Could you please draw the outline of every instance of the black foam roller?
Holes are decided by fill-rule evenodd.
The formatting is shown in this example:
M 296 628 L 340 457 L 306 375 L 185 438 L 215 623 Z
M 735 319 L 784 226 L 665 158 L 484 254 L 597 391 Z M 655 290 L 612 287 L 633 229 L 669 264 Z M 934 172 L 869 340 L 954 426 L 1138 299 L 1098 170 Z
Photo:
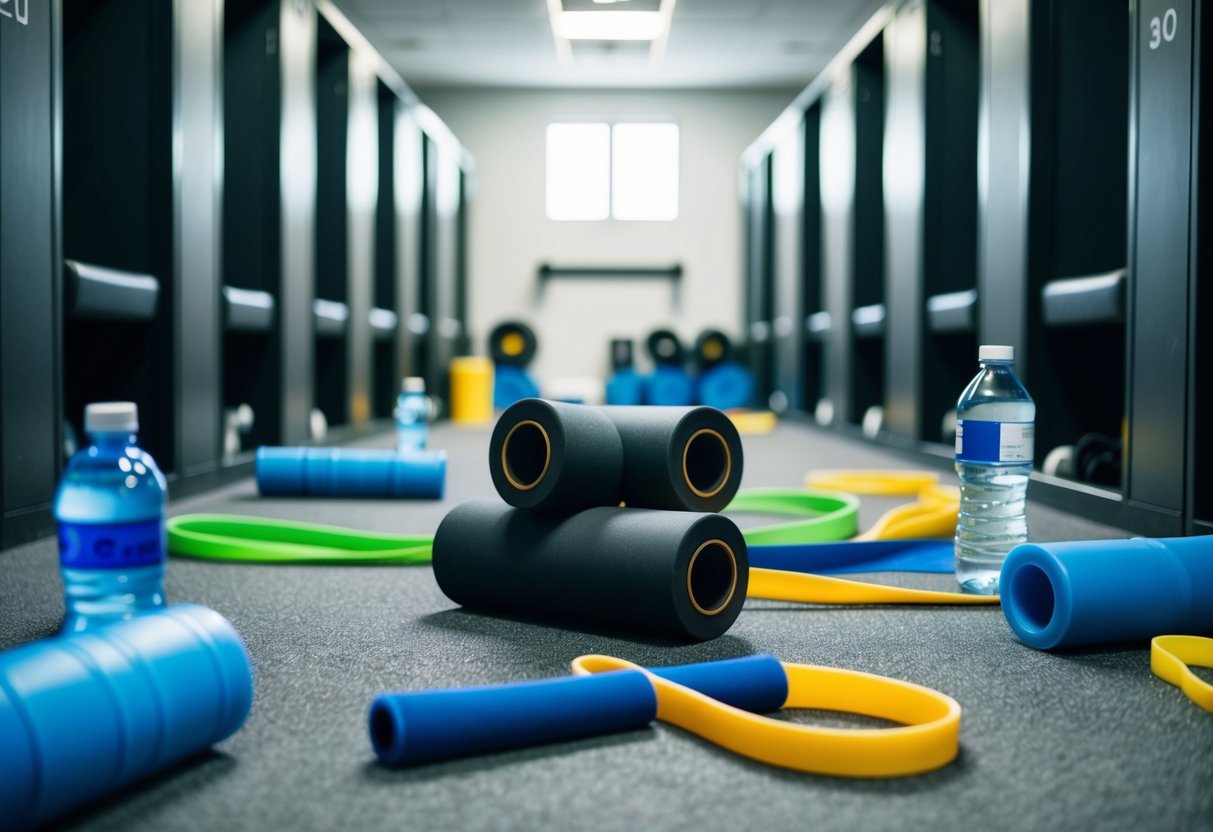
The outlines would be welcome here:
M 465 607 L 526 618 L 681 640 L 703 640 L 721 636 L 735 622 L 744 602 L 748 580 L 748 558 L 745 543 L 736 525 L 724 515 L 601 507 L 563 516 L 509 508 L 493 500 L 476 500 L 462 504 L 447 514 L 437 530 L 433 545 L 433 570 L 440 589 L 453 601 Z
M 618 430 L 623 449 L 623 471 L 619 499 L 631 507 L 717 512 L 727 506 L 739 488 L 743 470 L 743 455 L 740 437 L 734 425 L 723 412 L 711 407 L 612 406 L 601 408 Z
M 532 398 L 516 402 L 504 411 L 495 426 L 489 445 L 489 466 L 494 486 L 507 502 L 516 507 L 552 510 L 573 510 L 589 506 L 617 505 L 623 466 L 623 446 L 617 430 L 601 408 L 553 402 Z
M 670 330 L 659 329 L 652 332 L 647 338 L 646 345 L 653 362 L 658 365 L 671 365 L 682 367 L 685 362 L 685 349 L 677 334 Z
M 700 333 L 695 342 L 695 363 L 700 370 L 705 370 L 730 359 L 732 355 L 732 347 L 730 339 L 724 332 L 714 329 L 706 329 Z
M 506 321 L 495 327 L 489 335 L 489 353 L 495 364 L 506 366 L 527 367 L 537 352 L 537 338 L 533 330 L 524 323 L 516 321 Z
M 507 503 L 522 508 L 566 510 L 623 503 L 630 507 L 714 512 L 723 509 L 735 495 L 742 477 L 743 457 L 740 438 L 733 424 L 721 411 L 706 407 L 591 407 L 530 399 L 512 405 L 499 418 L 490 441 L 490 471 L 497 491 Z

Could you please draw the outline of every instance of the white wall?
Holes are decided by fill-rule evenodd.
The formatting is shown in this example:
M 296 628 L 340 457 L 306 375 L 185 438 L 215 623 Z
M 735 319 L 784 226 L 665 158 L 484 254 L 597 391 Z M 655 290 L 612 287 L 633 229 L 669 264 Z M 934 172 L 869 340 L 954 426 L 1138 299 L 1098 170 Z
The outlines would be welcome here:
M 737 188 L 737 164 L 741 153 L 794 97 L 794 92 L 782 92 L 423 90 L 420 97 L 447 123 L 476 159 L 477 183 L 469 223 L 470 320 L 476 352 L 485 352 L 487 332 L 502 319 L 522 319 L 539 333 L 539 353 L 532 369 L 542 383 L 561 375 L 604 375 L 608 370 L 608 342 L 611 337 L 633 337 L 641 357 L 643 339 L 657 326 L 670 326 L 690 344 L 702 328 L 716 326 L 736 338 L 742 327 L 743 230 Z M 615 117 L 672 117 L 680 126 L 680 213 L 673 222 L 557 222 L 546 219 L 544 201 L 545 131 L 550 118 L 571 116 L 610 120 Z M 562 265 L 684 265 L 680 289 L 667 278 L 553 278 L 541 291 L 536 270 L 542 261 Z

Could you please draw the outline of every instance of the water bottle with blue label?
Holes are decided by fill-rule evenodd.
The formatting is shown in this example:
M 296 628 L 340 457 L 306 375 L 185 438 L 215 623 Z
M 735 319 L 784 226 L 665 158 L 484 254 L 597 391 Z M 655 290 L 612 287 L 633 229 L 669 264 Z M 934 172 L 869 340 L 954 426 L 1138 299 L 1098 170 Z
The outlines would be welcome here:
M 429 403 L 426 395 L 424 379 L 419 377 L 407 377 L 403 380 L 395 411 L 397 431 L 397 451 L 405 451 L 426 448 L 428 436 L 428 427 Z
M 73 456 L 68 463 L 57 492 L 54 511 L 58 524 L 61 571 L 65 587 L 66 618 L 63 632 L 79 632 L 164 605 L 163 581 L 166 551 L 165 520 L 166 482 L 152 457 L 136 445 L 138 423 L 137 406 L 129 401 L 88 404 L 85 411 L 85 431 L 92 442 Z
M 1001 563 L 1012 547 L 1027 541 L 1026 494 L 1033 458 L 1035 403 L 1013 372 L 1014 347 L 982 345 L 979 349 L 980 372 L 968 385 L 958 401 L 955 450 L 956 468 L 960 481 L 961 500 L 955 542 L 955 566 L 957 578 L 963 591 L 981 594 L 997 594 Z

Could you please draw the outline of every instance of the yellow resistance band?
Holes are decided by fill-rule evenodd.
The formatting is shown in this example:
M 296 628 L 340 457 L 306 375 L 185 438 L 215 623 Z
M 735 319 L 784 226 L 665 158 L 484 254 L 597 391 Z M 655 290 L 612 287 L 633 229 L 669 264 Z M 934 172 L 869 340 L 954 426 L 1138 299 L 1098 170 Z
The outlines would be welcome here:
M 1201 679 L 1191 670 L 1190 666 L 1213 668 L 1213 638 L 1182 635 L 1166 635 L 1155 637 L 1151 643 L 1151 669 L 1155 675 L 1167 682 L 1180 688 L 1187 697 L 1204 710 L 1213 713 L 1213 686 Z
M 918 496 L 917 502 L 896 507 L 888 511 L 867 531 L 854 539 L 860 540 L 875 540 L 925 538 L 951 538 L 955 533 L 959 503 L 959 492 L 957 488 L 939 484 L 937 474 L 930 472 L 890 470 L 822 470 L 808 473 L 805 478 L 805 487 L 835 490 L 857 495 L 880 496 Z
M 647 672 L 644 668 L 619 658 L 588 654 L 571 662 L 575 676 L 624 669 L 645 671 L 655 689 L 658 703 L 657 718 L 697 735 L 732 752 L 766 764 L 807 773 L 860 778 L 880 778 L 906 776 L 932 771 L 950 763 L 958 755 L 961 708 L 954 699 L 938 691 L 899 680 L 844 669 L 784 663 L 790 689 L 783 708 L 813 708 L 876 717 L 902 723 L 899 727 L 868 729 L 839 729 L 799 724 L 753 714 L 724 704 L 698 692 Z

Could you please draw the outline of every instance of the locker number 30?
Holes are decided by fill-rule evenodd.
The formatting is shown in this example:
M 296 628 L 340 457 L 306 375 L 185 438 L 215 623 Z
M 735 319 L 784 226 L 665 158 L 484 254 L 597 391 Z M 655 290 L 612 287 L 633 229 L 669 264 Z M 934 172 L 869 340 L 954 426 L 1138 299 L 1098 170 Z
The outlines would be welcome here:
M 1149 44 L 1150 49 L 1157 50 L 1164 41 L 1169 43 L 1175 39 L 1177 27 L 1177 11 L 1173 8 L 1168 8 L 1161 17 L 1153 17 L 1150 22 L 1150 34 L 1151 38 Z

